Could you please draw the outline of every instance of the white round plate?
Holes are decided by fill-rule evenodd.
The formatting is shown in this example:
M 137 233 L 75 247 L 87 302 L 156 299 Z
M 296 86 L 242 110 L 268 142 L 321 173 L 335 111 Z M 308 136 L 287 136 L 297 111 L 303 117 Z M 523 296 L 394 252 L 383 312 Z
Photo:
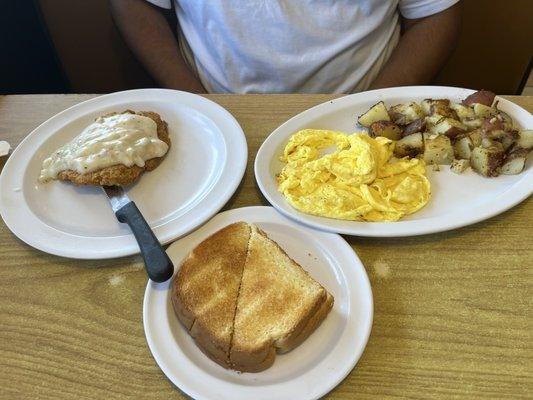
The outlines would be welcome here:
M 126 189 L 127 194 L 137 205 L 161 242 L 166 243 L 191 231 L 203 223 L 220 210 L 237 188 L 243 176 L 247 161 L 247 146 L 245 137 L 239 124 L 224 108 L 205 98 L 189 93 L 163 89 L 141 89 L 114 93 L 98 97 L 78 104 L 54 116 L 39 126 L 23 140 L 7 161 L 0 177 L 0 213 L 10 230 L 28 244 L 45 252 L 67 257 L 89 259 L 111 258 L 138 253 L 138 246 L 128 227 L 117 221 L 102 189 L 98 187 L 77 187 L 70 183 L 55 181 L 43 185 L 37 182 L 42 162 L 51 152 L 77 135 L 97 117 L 113 111 L 121 112 L 127 109 L 156 111 L 167 122 L 172 145 L 166 157 L 158 168 L 143 175 L 138 182 Z
M 260 227 L 334 296 L 334 306 L 327 318 L 305 342 L 287 354 L 278 355 L 272 367 L 260 373 L 239 373 L 225 369 L 212 361 L 199 350 L 193 340 L 179 322 L 174 314 L 170 298 L 170 281 L 159 283 L 149 282 L 145 293 L 143 309 L 143 322 L 148 344 L 157 363 L 169 379 L 184 392 L 196 399 L 269 400 L 317 399 L 333 389 L 352 370 L 363 351 L 370 333 L 373 314 L 373 302 L 370 284 L 364 268 L 354 251 L 339 235 L 312 230 L 287 219 L 270 207 L 249 207 L 227 211 L 219 214 L 198 230 L 172 244 L 167 251 L 177 268 L 191 250 L 210 235 L 229 224 L 239 221 L 254 223 Z
M 461 88 L 427 86 L 416 86 L 375 90 L 346 96 L 323 103 L 299 114 L 287 121 L 270 134 L 259 149 L 255 162 L 255 175 L 259 188 L 270 203 L 285 215 L 309 226 L 331 232 L 360 236 L 379 237 L 409 236 L 433 233 L 458 228 L 484 220 L 503 212 L 527 198 L 533 191 L 533 156 L 529 156 L 525 169 L 520 175 L 502 176 L 488 179 L 479 175 L 470 169 L 464 173 L 459 175 L 450 171 L 448 166 L 442 166 L 438 173 L 430 167 L 426 168 L 432 187 L 432 196 L 428 204 L 421 210 L 397 222 L 364 222 L 346 221 L 314 216 L 299 212 L 288 204 L 283 196 L 277 189 L 276 175 L 280 172 L 284 165 L 279 159 L 290 136 L 297 131 L 306 128 L 339 130 L 350 134 L 357 130 L 356 123 L 357 117 L 366 111 L 377 102 L 382 101 L 388 106 L 411 101 L 420 101 L 426 98 L 447 98 L 458 102 L 475 91 Z M 533 117 L 529 112 L 509 101 L 496 96 L 499 103 L 499 108 L 508 113 L 520 128 L 533 129 Z

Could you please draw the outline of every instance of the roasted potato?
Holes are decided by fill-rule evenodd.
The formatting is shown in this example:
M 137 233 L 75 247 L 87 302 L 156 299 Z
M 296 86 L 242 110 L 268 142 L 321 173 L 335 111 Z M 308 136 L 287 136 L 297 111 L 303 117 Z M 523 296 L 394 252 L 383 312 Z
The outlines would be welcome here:
M 482 133 L 480 129 L 476 129 L 468 133 L 468 136 L 471 140 L 474 147 L 478 147 L 481 146 L 482 138 Z
M 426 115 L 430 115 L 431 113 L 431 105 L 434 100 L 432 99 L 424 99 L 420 104 L 421 107 L 423 111 Z
M 375 137 L 380 136 L 385 137 L 392 140 L 397 140 L 401 139 L 402 135 L 402 131 L 400 127 L 390 121 L 376 121 L 371 124 L 369 129 L 371 136 Z
M 465 119 L 475 119 L 475 115 L 474 110 L 470 106 L 466 106 L 462 104 L 456 103 L 450 103 L 450 108 L 455 111 L 458 117 L 461 121 Z
M 495 147 L 501 149 L 503 152 L 505 149 L 500 139 L 495 139 L 485 136 L 482 132 L 481 139 L 481 147 L 486 148 Z
M 424 153 L 423 160 L 428 164 L 451 164 L 454 158 L 454 153 L 452 145 L 450 140 L 447 136 L 441 135 L 437 135 L 425 134 L 424 141 Z
M 440 115 L 457 120 L 459 119 L 459 118 L 456 112 L 452 109 L 450 107 L 448 101 L 448 105 L 444 105 L 440 99 L 438 103 L 436 103 L 432 104 L 430 111 L 431 114 L 436 114 Z
M 430 132 L 435 134 L 447 136 L 452 139 L 459 135 L 464 133 L 467 131 L 467 127 L 459 121 L 449 118 L 444 118 L 439 121 L 435 126 L 430 129 Z
M 504 130 L 509 130 L 507 131 L 513 130 L 515 129 L 513 120 L 512 119 L 508 114 L 500 110 L 498 110 L 497 118 L 501 120 L 503 122 L 503 126 Z
M 471 139 L 468 135 L 457 140 L 454 145 L 454 153 L 456 158 L 469 160 L 471 156 L 471 153 L 474 147 Z
M 429 115 L 433 115 L 437 114 L 446 117 L 457 119 L 458 117 L 455 111 L 450 108 L 450 100 L 446 99 L 424 99 L 420 105 L 425 114 Z
M 420 106 L 415 102 L 411 102 L 409 103 L 399 104 L 389 108 L 389 113 L 390 117 L 394 123 L 404 126 L 416 120 L 425 116 L 424 112 Z
M 473 149 L 470 161 L 471 167 L 477 172 L 484 176 L 491 177 L 498 176 L 500 167 L 502 163 L 504 156 L 504 152 L 501 148 L 493 146 L 488 148 L 480 147 L 476 147 Z
M 461 120 L 462 123 L 469 129 L 477 129 L 481 127 L 484 119 L 475 117 L 473 118 L 466 118 Z
M 490 137 L 495 137 L 502 136 L 504 131 L 504 125 L 503 121 L 496 116 L 493 117 L 488 118 L 484 118 L 481 128 L 483 133 L 487 134 Z
M 505 151 L 514 147 L 516 143 L 519 138 L 518 133 L 517 131 L 504 131 L 502 136 L 497 139 L 501 142 Z
M 518 149 L 508 154 L 503 163 L 501 167 L 501 174 L 510 175 L 518 174 L 523 171 L 529 151 L 525 149 Z
M 431 128 L 438 124 L 439 122 L 445 118 L 446 117 L 436 114 L 430 116 L 426 116 L 424 120 L 426 124 L 426 128 L 430 129 Z
M 479 103 L 475 103 L 473 106 L 474 112 L 477 118 L 489 118 L 497 115 L 498 112 L 497 109 Z
M 423 118 L 419 118 L 406 126 L 405 127 L 402 132 L 402 137 L 404 137 L 415 133 L 422 132 L 426 129 L 426 123 L 424 119 Z
M 516 143 L 517 147 L 524 149 L 529 150 L 533 148 L 533 130 L 520 130 L 518 134 L 518 139 Z
M 457 174 L 460 174 L 466 170 L 470 165 L 470 161 L 466 159 L 460 159 L 462 160 L 454 159 L 452 162 L 450 167 L 451 171 Z
M 358 118 L 358 123 L 365 127 L 370 127 L 371 124 L 378 121 L 390 121 L 390 117 L 385 106 L 382 101 L 373 106 L 365 113 Z
M 484 90 L 480 90 L 470 95 L 461 102 L 465 105 L 471 105 L 476 103 L 485 105 L 486 106 L 490 107 L 494 101 L 495 95 L 494 93 L 489 91 Z
M 395 146 L 394 153 L 396 157 L 414 157 L 423 152 L 424 150 L 424 142 L 423 137 L 421 133 L 415 133 L 404 137 L 396 142 Z

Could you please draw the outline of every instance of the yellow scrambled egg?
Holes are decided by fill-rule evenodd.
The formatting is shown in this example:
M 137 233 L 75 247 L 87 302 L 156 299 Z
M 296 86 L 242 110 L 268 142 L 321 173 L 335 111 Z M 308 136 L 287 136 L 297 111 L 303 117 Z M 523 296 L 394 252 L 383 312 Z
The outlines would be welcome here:
M 394 142 L 384 137 L 371 138 L 364 133 L 356 133 L 349 135 L 337 131 L 305 129 L 292 135 L 284 150 L 281 160 L 286 163 L 278 177 L 279 189 L 293 207 L 303 212 L 315 215 L 346 220 L 379 221 L 395 221 L 422 208 L 430 199 L 430 184 L 425 174 L 425 163 L 418 159 L 397 159 L 393 157 Z

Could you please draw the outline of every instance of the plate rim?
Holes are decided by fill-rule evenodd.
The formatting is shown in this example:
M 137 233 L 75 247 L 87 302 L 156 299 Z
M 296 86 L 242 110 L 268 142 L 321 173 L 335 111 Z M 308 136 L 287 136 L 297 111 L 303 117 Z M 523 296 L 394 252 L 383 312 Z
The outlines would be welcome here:
M 340 108 L 344 105 L 360 102 L 363 97 L 367 96 L 377 101 L 387 101 L 387 97 L 398 96 L 405 96 L 406 91 L 460 92 L 464 95 L 475 93 L 473 89 L 445 86 L 404 86 L 366 91 L 339 97 L 323 102 L 297 114 L 280 125 L 267 136 L 258 150 L 254 162 L 254 173 L 257 184 L 261 192 L 270 204 L 287 217 L 313 228 L 329 232 L 365 237 L 403 237 L 424 235 L 452 230 L 477 223 L 491 218 L 508 210 L 528 198 L 533 192 L 533 167 L 524 172 L 523 185 L 501 193 L 491 201 L 483 205 L 483 212 L 478 211 L 474 217 L 465 218 L 471 213 L 471 208 L 453 213 L 455 218 L 449 218 L 449 214 L 427 218 L 421 224 L 421 220 L 409 220 L 393 222 L 372 222 L 344 221 L 305 214 L 291 207 L 284 199 L 278 201 L 274 198 L 268 181 L 270 173 L 269 166 L 273 156 L 269 156 L 273 141 L 282 137 L 287 141 L 288 135 L 283 133 L 288 127 L 308 118 L 318 112 L 326 114 L 329 107 Z M 508 100 L 496 95 L 496 100 L 529 115 L 533 129 L 533 116 L 527 110 Z M 345 223 L 354 224 L 350 227 L 338 226 Z M 435 220 L 439 220 L 440 224 L 435 224 Z M 500 206 L 492 207 L 495 203 Z
M 230 149 L 235 156 L 226 155 L 224 169 L 227 174 L 221 174 L 214 185 L 205 194 L 206 199 L 218 185 L 220 192 L 220 196 L 210 197 L 208 208 L 204 202 L 192 208 L 203 207 L 209 211 L 203 211 L 188 222 L 186 228 L 179 228 L 183 223 L 171 220 L 161 226 L 152 229 L 161 242 L 165 244 L 192 231 L 207 221 L 223 207 L 239 187 L 248 164 L 248 147 L 246 137 L 240 124 L 230 112 L 214 101 L 192 93 L 170 89 L 148 88 L 122 91 L 101 95 L 75 104 L 55 114 L 37 126 L 17 145 L 7 160 L 0 175 L 0 188 L 3 192 L 0 196 L 0 214 L 4 222 L 13 234 L 27 244 L 41 251 L 58 256 L 76 259 L 111 259 L 140 253 L 140 251 L 132 234 L 113 237 L 116 241 L 130 242 L 125 244 L 121 243 L 104 251 L 97 250 L 97 242 L 110 239 L 103 236 L 92 237 L 80 236 L 59 230 L 43 221 L 35 214 L 28 205 L 22 190 L 15 192 L 8 185 L 8 180 L 22 180 L 33 154 L 28 155 L 23 152 L 31 152 L 25 148 L 35 141 L 37 147 L 57 129 L 56 125 L 65 125 L 70 121 L 91 112 L 96 108 L 113 106 L 114 101 L 120 101 L 125 108 L 129 102 L 144 101 L 157 101 L 158 95 L 163 99 L 174 96 L 184 106 L 194 108 L 199 112 L 208 116 L 219 129 L 226 147 L 226 152 Z M 63 242 L 67 237 L 70 246 L 53 244 L 46 240 L 45 235 L 62 237 Z M 29 220 L 18 221 L 19 217 L 14 208 L 24 209 L 25 217 Z M 38 233 L 29 231 L 20 224 L 33 226 Z M 8 204 L 16 201 L 24 205 L 16 207 Z M 20 171 L 13 170 L 21 163 Z M 226 130 L 219 124 L 227 124 Z
M 210 226 L 215 225 L 221 220 L 229 224 L 237 220 L 250 220 L 254 220 L 255 213 L 266 214 L 264 218 L 272 218 L 268 220 L 282 224 L 286 224 L 301 230 L 318 238 L 328 238 L 342 244 L 344 253 L 350 255 L 352 262 L 344 268 L 342 272 L 352 270 L 353 276 L 358 276 L 362 279 L 364 286 L 363 290 L 367 291 L 369 297 L 360 297 L 369 304 L 361 308 L 364 315 L 361 320 L 367 325 L 362 327 L 362 341 L 359 348 L 355 347 L 352 357 L 347 357 L 345 368 L 337 374 L 336 378 L 323 386 L 320 391 L 302 399 L 307 399 L 311 400 L 318 399 L 328 393 L 341 383 L 352 371 L 360 359 L 368 343 L 373 325 L 374 309 L 373 293 L 369 277 L 364 266 L 354 249 L 339 235 L 316 230 L 310 228 L 285 217 L 270 206 L 252 206 L 228 210 L 218 214 L 207 223 L 199 229 L 191 233 L 191 235 L 200 235 L 200 238 L 193 240 L 201 240 L 202 235 L 212 234 Z M 151 313 L 147 311 L 154 296 L 166 286 L 171 284 L 172 279 L 164 283 L 156 283 L 149 281 L 146 287 L 143 302 L 143 326 L 146 340 L 151 353 L 158 366 L 172 383 L 186 394 L 198 400 L 211 398 L 206 396 L 200 391 L 179 380 L 171 370 L 169 366 L 162 361 L 159 354 L 160 348 L 154 342 L 154 335 L 151 331 L 152 328 L 148 320 Z M 347 301 L 351 307 L 356 295 L 361 288 L 354 283 L 351 287 L 346 289 Z M 245 392 L 244 396 L 248 396 L 253 392 L 258 392 L 273 385 L 267 384 Z M 222 381 L 234 389 L 243 388 L 237 383 Z M 221 379 L 213 377 L 206 372 L 202 372 L 205 377 L 209 377 L 220 383 Z M 351 318 L 353 328 L 358 330 L 356 322 L 361 322 Z M 249 398 L 236 396 L 233 391 L 234 399 Z M 350 324 L 350 320 L 347 320 L 347 328 Z M 185 238 L 186 235 L 175 242 Z M 163 290 L 168 292 L 168 287 Z M 258 397 L 258 393 L 253 393 Z M 352 315 L 351 311 L 347 314 Z

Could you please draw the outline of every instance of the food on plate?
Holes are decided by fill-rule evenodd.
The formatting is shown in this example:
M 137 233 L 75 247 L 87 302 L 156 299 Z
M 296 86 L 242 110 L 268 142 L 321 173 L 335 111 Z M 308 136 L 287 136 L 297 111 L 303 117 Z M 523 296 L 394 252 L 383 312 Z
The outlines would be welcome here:
M 209 357 L 224 367 L 246 372 L 257 372 L 271 367 L 277 354 L 288 352 L 304 341 L 326 317 L 333 304 L 333 297 L 258 227 L 244 222 L 237 222 L 218 231 L 198 245 L 188 256 L 176 274 L 172 287 L 171 299 L 176 315 L 194 339 L 199 348 Z
M 414 102 L 403 104 L 399 104 L 390 108 L 389 108 L 388 112 L 391 119 L 396 124 L 404 126 L 409 124 L 416 120 L 425 116 L 421 106 Z
M 448 165 L 452 163 L 454 156 L 453 148 L 450 140 L 447 136 L 443 135 L 433 134 L 424 134 L 423 137 L 424 143 L 424 147 L 423 158 L 426 164 L 438 164 L 436 165 L 444 164 Z
M 428 202 L 430 195 L 430 184 L 426 176 L 426 169 L 423 160 L 406 158 L 398 159 L 393 156 L 395 143 L 389 139 L 382 137 L 372 138 L 364 133 L 356 133 L 349 135 L 336 131 L 305 129 L 293 134 L 285 147 L 281 160 L 286 164 L 278 176 L 278 188 L 284 195 L 290 205 L 300 211 L 314 215 L 338 219 L 364 221 L 396 221 L 419 210 Z M 407 152 L 421 143 L 404 144 L 403 149 Z
M 524 149 L 517 149 L 507 155 L 502 164 L 501 170 L 501 174 L 508 175 L 512 175 L 520 173 L 524 168 L 528 153 L 528 150 Z
M 378 121 L 371 124 L 369 132 L 370 132 L 371 136 L 375 137 L 379 136 L 388 138 L 392 140 L 399 140 L 402 136 L 402 131 L 400 127 L 393 123 L 389 121 Z
M 385 137 L 395 141 L 394 155 L 398 157 L 421 158 L 428 164 L 445 164 L 452 165 L 451 171 L 461 173 L 470 166 L 479 174 L 489 177 L 493 177 L 503 174 L 518 174 L 524 169 L 529 151 L 533 148 L 533 131 L 518 129 L 509 115 L 498 108 L 498 101 L 494 105 L 495 94 L 484 89 L 470 95 L 461 102 L 453 102 L 448 99 L 426 99 L 419 103 L 413 102 L 394 105 L 388 108 L 381 101 L 358 119 L 359 125 L 369 128 L 368 133 L 373 137 Z
M 493 103 L 495 96 L 495 94 L 489 91 L 485 90 L 480 90 L 470 95 L 463 100 L 462 104 L 469 106 L 475 104 L 481 104 L 490 107 Z
M 71 181 L 78 185 L 128 185 L 137 180 L 144 171 L 150 171 L 159 166 L 171 145 L 167 125 L 157 113 L 148 111 L 136 112 L 129 110 L 119 113 L 111 113 L 98 118 L 75 138 L 55 151 L 43 161 L 39 182 L 46 182 L 54 179 Z
M 468 159 L 457 159 L 453 160 L 450 166 L 451 171 L 457 174 L 460 174 L 464 172 L 470 165 L 470 163 Z
M 499 175 L 499 169 L 504 159 L 504 153 L 503 149 L 497 146 L 490 146 L 486 147 L 482 146 L 483 147 L 477 147 L 473 149 L 470 161 L 473 169 L 477 172 L 488 177 Z
M 416 133 L 407 136 L 397 141 L 394 150 L 394 155 L 398 157 L 414 157 L 419 154 L 423 153 L 424 149 L 424 142 L 422 133 Z
M 390 118 L 386 108 L 383 102 L 379 102 L 370 108 L 365 114 L 361 115 L 358 119 L 358 123 L 366 127 L 370 127 L 373 122 L 382 121 L 390 121 Z
M 517 147 L 522 149 L 531 150 L 533 147 L 533 130 L 521 130 L 519 133 L 519 138 L 517 142 Z

